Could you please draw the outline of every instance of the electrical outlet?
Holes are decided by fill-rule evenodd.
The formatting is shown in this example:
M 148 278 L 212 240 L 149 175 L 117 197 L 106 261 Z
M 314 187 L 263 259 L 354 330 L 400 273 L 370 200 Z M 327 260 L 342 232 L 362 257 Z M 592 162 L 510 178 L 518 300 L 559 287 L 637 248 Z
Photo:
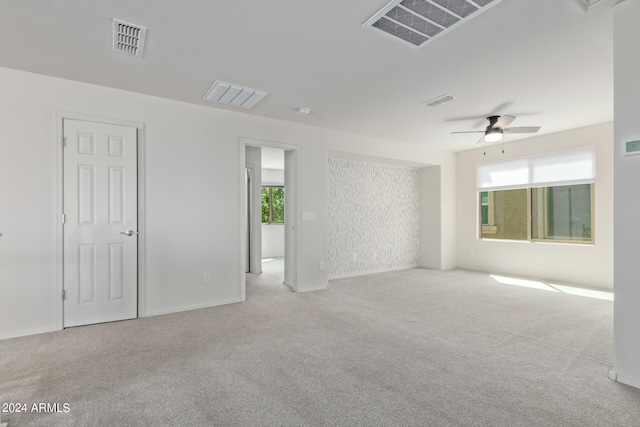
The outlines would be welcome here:
M 202 283 L 205 284 L 211 284 L 211 273 L 209 272 L 204 272 L 202 276 Z
M 353 253 L 352 257 L 353 261 L 357 261 L 357 253 Z
M 325 271 L 325 263 L 324 261 L 320 261 L 319 264 L 319 270 L 323 271 L 324 269 Z

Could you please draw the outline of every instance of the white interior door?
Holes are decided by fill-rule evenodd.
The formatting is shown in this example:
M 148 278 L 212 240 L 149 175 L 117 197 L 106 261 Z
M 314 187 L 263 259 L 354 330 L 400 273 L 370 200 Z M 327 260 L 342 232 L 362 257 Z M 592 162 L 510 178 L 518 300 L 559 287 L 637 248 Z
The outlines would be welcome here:
M 65 144 L 63 157 L 64 167 L 64 293 L 64 323 L 65 327 L 137 318 L 137 128 L 95 122 L 64 119 L 63 126 Z

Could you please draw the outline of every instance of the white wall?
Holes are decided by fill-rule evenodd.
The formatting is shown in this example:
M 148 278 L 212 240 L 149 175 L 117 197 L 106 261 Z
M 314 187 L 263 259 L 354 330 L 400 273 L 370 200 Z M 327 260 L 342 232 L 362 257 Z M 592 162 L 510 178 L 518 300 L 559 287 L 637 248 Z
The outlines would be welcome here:
M 613 162 L 611 149 L 613 134 L 613 124 L 607 123 L 569 131 L 526 139 L 504 145 L 505 153 L 501 154 L 502 144 L 488 146 L 483 156 L 483 148 L 457 153 L 457 267 L 461 268 L 520 276 L 527 276 L 596 288 L 612 289 L 613 283 Z M 595 245 L 540 243 L 487 240 L 478 239 L 478 198 L 476 190 L 476 168 L 477 164 L 579 148 L 593 145 L 596 150 L 595 224 Z
M 420 238 L 419 243 L 419 265 L 424 268 L 436 269 L 440 269 L 442 265 L 442 251 L 440 238 L 442 229 L 442 218 L 440 212 L 439 205 L 432 202 L 441 198 L 441 166 L 430 166 L 419 169 L 419 236 L 431 236 L 431 238 Z
M 328 259 L 327 266 L 329 277 L 333 278 L 413 267 L 418 265 L 419 238 L 418 234 L 419 192 L 418 173 L 416 169 L 398 166 L 331 158 L 328 162 L 329 166 L 328 184 L 329 196 Z
M 420 203 L 419 208 L 420 213 L 419 238 L 419 265 L 424 268 L 448 270 L 457 267 L 456 250 L 456 220 L 457 216 L 456 209 L 456 175 L 455 154 L 450 152 L 440 165 L 425 167 L 419 170 Z
M 0 149 L 0 233 L 4 234 L 0 239 L 0 338 L 54 330 L 59 327 L 61 317 L 57 284 L 56 237 L 60 213 L 56 208 L 56 110 L 134 121 L 143 123 L 145 136 L 145 194 L 143 218 L 145 222 L 144 301 L 142 316 L 227 303 L 241 300 L 241 248 L 243 213 L 241 197 L 244 185 L 239 143 L 241 137 L 280 142 L 298 146 L 301 189 L 297 212 L 316 212 L 316 220 L 300 222 L 299 291 L 327 287 L 327 272 L 319 269 L 319 261 L 327 261 L 327 151 L 338 149 L 381 157 L 435 164 L 440 164 L 446 156 L 440 151 L 341 132 L 290 123 L 204 106 L 193 105 L 119 90 L 0 68 Z M 201 284 L 202 273 L 211 271 L 212 285 Z M 229 209 L 220 209 L 220 200 L 224 200 Z
M 262 257 L 265 258 L 284 257 L 285 251 L 285 247 L 284 243 L 285 239 L 284 234 L 284 224 L 262 224 Z
M 638 42 L 640 38 L 640 27 L 637 22 L 640 15 L 640 1 L 626 1 L 615 6 L 614 16 L 615 122 L 615 135 L 613 147 L 615 170 L 615 186 L 614 203 L 615 221 L 614 274 L 615 292 L 614 315 L 614 370 L 618 380 L 640 388 L 640 335 L 637 330 L 640 323 L 640 193 L 637 187 L 640 182 L 640 156 L 622 156 L 625 141 L 640 140 L 640 122 L 638 104 L 640 97 L 640 85 L 637 80 L 640 75 L 640 55 L 638 55 Z

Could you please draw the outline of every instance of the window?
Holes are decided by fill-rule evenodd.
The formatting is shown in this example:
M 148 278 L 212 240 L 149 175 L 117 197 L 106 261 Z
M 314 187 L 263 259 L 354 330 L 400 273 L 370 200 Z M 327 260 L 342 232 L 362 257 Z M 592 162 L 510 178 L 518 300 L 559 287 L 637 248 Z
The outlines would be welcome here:
M 285 200 L 284 191 L 284 187 L 262 187 L 262 224 L 284 223 L 284 206 Z
M 481 192 L 481 202 L 480 200 L 481 206 L 481 223 L 484 227 L 484 225 L 489 225 L 489 192 Z
M 592 203 L 593 183 L 576 185 L 489 191 L 480 193 L 481 238 L 513 240 L 526 240 L 591 243 L 593 226 Z
M 547 240 L 584 241 L 590 242 L 592 238 L 591 201 L 592 185 L 588 184 L 574 185 L 532 189 L 532 238 Z
M 528 240 L 528 234 L 527 228 L 528 220 L 528 212 L 527 189 L 516 189 L 512 190 L 496 191 L 487 192 L 487 213 L 491 207 L 492 215 L 488 216 L 487 224 L 482 224 L 481 238 L 489 238 L 515 240 Z
M 478 167 L 479 216 L 481 238 L 582 243 L 592 243 L 594 228 L 593 206 L 595 179 L 595 154 L 592 148 L 583 149 L 480 165 Z

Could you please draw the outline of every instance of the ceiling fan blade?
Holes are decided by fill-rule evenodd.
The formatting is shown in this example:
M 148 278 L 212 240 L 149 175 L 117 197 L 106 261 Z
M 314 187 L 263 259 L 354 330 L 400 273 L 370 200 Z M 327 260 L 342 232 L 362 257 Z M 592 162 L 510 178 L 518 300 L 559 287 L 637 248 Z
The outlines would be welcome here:
M 450 133 L 455 134 L 472 133 L 485 133 L 485 131 L 457 131 L 456 132 L 452 132 Z
M 507 128 L 503 129 L 503 132 L 514 133 L 534 133 L 539 131 L 541 127 L 514 127 L 510 128 Z
M 510 123 L 514 121 L 516 117 L 508 115 L 504 115 L 491 127 L 496 128 L 506 128 Z

